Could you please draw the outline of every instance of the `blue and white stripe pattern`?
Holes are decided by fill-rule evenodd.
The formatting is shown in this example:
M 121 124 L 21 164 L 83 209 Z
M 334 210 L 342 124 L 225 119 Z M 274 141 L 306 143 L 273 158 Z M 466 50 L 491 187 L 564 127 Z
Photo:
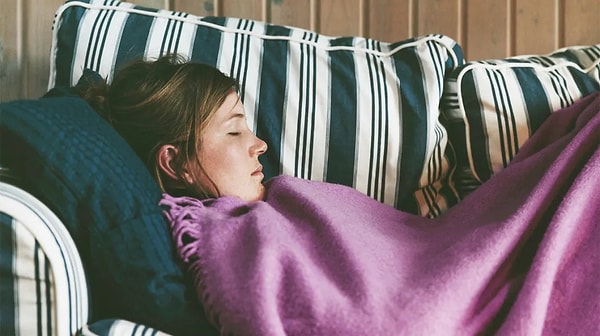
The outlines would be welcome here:
M 453 154 L 447 144 L 447 132 L 438 120 L 445 73 L 463 63 L 461 49 L 452 39 L 441 35 L 430 35 L 395 43 L 388 43 L 357 37 L 329 37 L 302 29 L 234 18 L 214 17 L 198 17 L 183 13 L 149 9 L 113 0 L 69 1 L 56 12 L 49 87 L 75 84 L 85 67 L 94 70 L 110 80 L 115 69 L 137 57 L 152 59 L 166 53 L 179 53 L 196 62 L 211 64 L 238 80 L 241 86 L 240 94 L 245 106 L 250 125 L 269 145 L 269 150 L 263 157 L 264 172 L 267 178 L 280 174 L 292 175 L 308 179 L 338 183 L 351 186 L 380 201 L 425 216 L 435 217 L 456 201 L 455 193 L 446 182 Z
M 580 98 L 600 89 L 600 45 L 565 48 L 544 56 L 526 56 L 495 60 L 469 62 L 452 72 L 447 79 L 442 106 L 444 123 L 450 135 L 457 157 L 457 168 L 454 178 L 456 187 L 461 195 L 466 194 L 509 164 L 520 148 L 551 113 L 571 105 Z
M 0 303 L 0 335 L 75 335 L 88 321 L 88 298 L 87 285 L 83 267 L 74 243 L 62 223 L 46 206 L 29 194 L 18 188 L 0 181 L 0 290 L 2 299 Z
M 82 336 L 169 336 L 169 335 L 159 330 L 143 325 L 126 320 L 118 319 L 103 319 L 105 320 L 100 320 L 88 325 L 84 326 L 79 334 Z

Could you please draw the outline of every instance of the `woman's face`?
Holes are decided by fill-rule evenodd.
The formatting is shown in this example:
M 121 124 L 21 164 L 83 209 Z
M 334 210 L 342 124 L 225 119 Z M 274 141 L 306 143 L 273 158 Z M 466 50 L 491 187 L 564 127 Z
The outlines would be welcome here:
M 237 94 L 233 90 L 211 119 L 203 132 L 199 158 L 206 173 L 216 185 L 221 196 L 237 196 L 246 201 L 252 201 L 263 200 L 265 189 L 262 183 L 264 176 L 262 172 L 262 166 L 257 158 L 267 150 L 267 144 L 252 133 L 247 124 L 244 108 Z M 201 185 L 216 195 L 216 191 L 206 176 L 201 174 Z

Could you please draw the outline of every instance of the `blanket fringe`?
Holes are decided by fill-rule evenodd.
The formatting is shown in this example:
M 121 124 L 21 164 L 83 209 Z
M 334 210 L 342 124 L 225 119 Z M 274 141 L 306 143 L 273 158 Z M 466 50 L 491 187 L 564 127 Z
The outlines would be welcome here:
M 220 328 L 219 314 L 215 310 L 212 303 L 211 296 L 204 281 L 206 275 L 202 263 L 202 248 L 200 239 L 202 232 L 202 228 L 198 219 L 199 210 L 205 207 L 203 203 L 198 199 L 187 197 L 180 197 L 176 198 L 164 193 L 159 205 L 163 207 L 163 212 L 169 223 L 172 233 L 172 238 L 180 257 L 186 268 L 187 272 L 191 272 L 194 279 L 194 284 L 208 318 L 217 328 Z

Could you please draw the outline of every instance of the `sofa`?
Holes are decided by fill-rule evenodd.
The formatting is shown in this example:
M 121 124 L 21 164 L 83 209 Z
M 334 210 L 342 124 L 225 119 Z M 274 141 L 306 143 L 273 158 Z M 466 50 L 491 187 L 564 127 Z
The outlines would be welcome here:
M 0 334 L 98 335 L 153 334 L 218 334 L 194 292 L 191 278 L 177 258 L 162 208 L 158 205 L 162 192 L 132 148 L 74 91 L 86 69 L 110 81 L 116 69 L 139 57 L 150 59 L 168 53 L 178 53 L 193 61 L 210 64 L 237 78 L 251 128 L 270 145 L 262 160 L 266 180 L 280 174 L 348 186 L 401 211 L 428 218 L 438 218 L 508 166 L 524 144 L 550 115 L 600 91 L 600 45 L 572 46 L 544 55 L 523 55 L 503 59 L 465 60 L 459 44 L 447 36 L 432 34 L 392 43 L 357 37 L 332 37 L 293 27 L 227 17 L 205 17 L 138 6 L 124 1 L 68 1 L 55 12 L 48 91 L 44 97 L 0 103 L 0 230 L 1 285 Z

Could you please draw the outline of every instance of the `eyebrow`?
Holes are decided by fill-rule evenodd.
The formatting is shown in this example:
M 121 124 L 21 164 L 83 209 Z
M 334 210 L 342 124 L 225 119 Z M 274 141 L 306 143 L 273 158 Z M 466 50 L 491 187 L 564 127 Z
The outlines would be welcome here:
M 227 121 L 233 119 L 238 118 L 242 118 L 244 119 L 246 117 L 245 114 L 241 113 L 235 113 L 231 115 L 227 118 Z

